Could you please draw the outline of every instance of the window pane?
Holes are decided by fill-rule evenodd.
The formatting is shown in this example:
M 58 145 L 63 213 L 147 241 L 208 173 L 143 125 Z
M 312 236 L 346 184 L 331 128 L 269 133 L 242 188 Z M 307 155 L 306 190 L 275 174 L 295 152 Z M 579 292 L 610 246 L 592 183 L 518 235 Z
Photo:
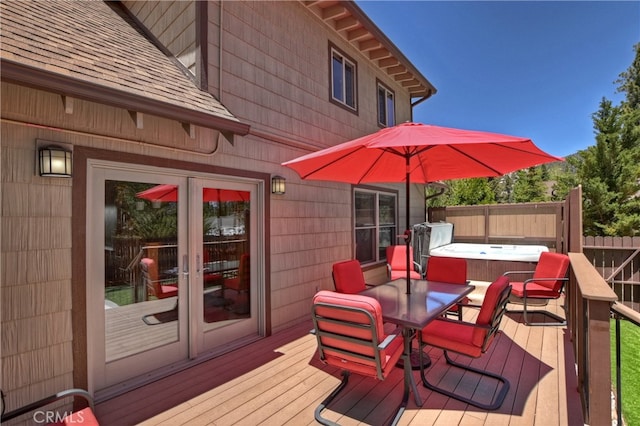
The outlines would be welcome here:
M 388 93 L 387 96 L 387 123 L 386 121 L 387 126 L 394 126 L 395 124 L 395 117 L 394 98 L 392 93 Z
M 381 227 L 379 235 L 379 245 L 378 243 L 379 251 L 379 260 L 386 260 L 386 247 L 396 244 L 395 240 L 396 240 L 396 227 Z
M 360 229 L 356 230 L 356 259 L 363 263 L 372 262 L 376 260 L 375 255 L 375 228 L 369 229 Z
M 334 54 L 332 61 L 332 70 L 333 98 L 340 101 L 344 101 L 343 90 L 343 72 L 342 59 L 338 56 Z
M 351 64 L 345 63 L 345 103 L 351 107 L 355 107 L 355 74 L 353 66 Z
M 379 223 L 381 226 L 386 225 L 395 225 L 396 212 L 395 211 L 395 196 L 387 195 L 379 194 Z
M 386 101 L 385 103 L 386 96 L 386 92 L 382 87 L 378 87 L 378 122 L 383 125 L 387 125 L 386 114 L 387 116 L 386 109 Z
M 376 225 L 375 216 L 375 194 L 371 193 L 357 192 L 355 195 L 355 227 L 374 226 Z

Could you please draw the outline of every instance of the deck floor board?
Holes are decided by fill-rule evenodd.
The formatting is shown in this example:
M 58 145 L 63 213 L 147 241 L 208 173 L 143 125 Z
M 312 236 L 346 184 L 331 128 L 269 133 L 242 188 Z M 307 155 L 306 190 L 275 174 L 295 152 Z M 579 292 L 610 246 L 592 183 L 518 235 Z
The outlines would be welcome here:
M 341 379 L 339 369 L 324 366 L 317 357 L 315 337 L 308 333 L 312 324 L 308 321 L 223 355 L 98 404 L 95 413 L 103 426 L 148 425 L 314 425 L 314 408 L 337 386 Z M 503 319 L 500 333 L 485 356 L 474 360 L 458 356 L 459 361 L 496 372 L 508 378 L 511 388 L 502 407 L 491 413 L 430 391 L 422 386 L 417 370 L 414 375 L 423 404 L 417 408 L 412 395 L 399 425 L 442 425 L 583 425 L 580 399 L 575 387 L 577 382 L 573 368 L 574 362 L 565 327 L 529 327 L 523 324 L 522 315 L 509 313 Z M 376 425 L 388 420 L 402 398 L 402 369 L 397 369 L 383 382 L 352 374 L 347 387 L 324 413 L 325 417 L 344 425 Z M 426 348 L 433 364 L 427 371 L 430 381 L 447 386 L 456 386 L 457 391 L 488 399 L 496 390 L 495 384 L 448 366 L 440 349 Z M 465 320 L 474 321 L 478 309 L 464 309 Z

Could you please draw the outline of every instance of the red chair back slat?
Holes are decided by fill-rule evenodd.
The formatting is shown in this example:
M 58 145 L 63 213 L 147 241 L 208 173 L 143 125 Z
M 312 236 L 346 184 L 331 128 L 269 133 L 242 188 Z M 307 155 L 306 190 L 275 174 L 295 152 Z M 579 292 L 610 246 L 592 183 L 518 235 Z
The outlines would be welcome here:
M 360 292 L 366 289 L 365 279 L 359 261 L 357 260 L 349 260 L 335 263 L 332 268 L 333 278 L 336 291 L 340 293 L 355 294 Z
M 467 284 L 467 264 L 466 260 L 461 258 L 442 257 L 430 256 L 427 265 L 426 280 L 458 284 Z

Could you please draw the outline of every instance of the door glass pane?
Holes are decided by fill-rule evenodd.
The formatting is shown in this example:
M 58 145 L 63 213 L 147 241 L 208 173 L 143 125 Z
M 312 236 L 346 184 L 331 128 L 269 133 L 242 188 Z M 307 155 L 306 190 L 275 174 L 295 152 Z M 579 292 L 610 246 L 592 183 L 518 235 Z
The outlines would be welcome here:
M 109 180 L 105 182 L 105 245 L 105 278 L 104 282 L 106 357 L 107 362 L 119 359 L 173 342 L 178 341 L 178 279 L 177 232 L 178 216 L 177 211 L 178 187 L 174 185 L 164 185 Z
M 217 188 L 203 188 L 203 301 L 205 330 L 211 329 L 228 321 L 250 317 L 251 307 L 250 264 L 249 260 L 250 193 L 245 191 Z

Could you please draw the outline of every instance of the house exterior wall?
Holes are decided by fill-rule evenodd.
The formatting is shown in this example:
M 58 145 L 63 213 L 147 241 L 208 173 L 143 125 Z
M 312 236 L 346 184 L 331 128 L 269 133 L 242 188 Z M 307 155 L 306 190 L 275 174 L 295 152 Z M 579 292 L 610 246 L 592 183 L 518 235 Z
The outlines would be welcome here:
M 82 206 L 72 204 L 72 188 L 79 183 L 77 176 L 70 179 L 39 177 L 36 172 L 36 140 L 41 139 L 55 143 L 72 144 L 75 152 L 84 147 L 114 152 L 115 160 L 131 153 L 193 163 L 208 164 L 211 157 L 205 153 L 214 151 L 218 143 L 218 131 L 196 127 L 195 139 L 191 139 L 178 122 L 144 115 L 144 129 L 138 129 L 128 111 L 75 99 L 72 114 L 66 114 L 61 96 L 3 82 L 1 87 L 2 99 L 2 123 L 0 134 L 2 182 L 0 192 L 2 197 L 1 218 L 1 259 L 0 308 L 2 324 L 1 343 L 3 389 L 7 395 L 7 406 L 10 410 L 64 389 L 79 386 L 73 374 L 85 374 L 82 370 L 84 354 L 73 344 L 87 332 L 71 309 L 82 310 L 76 303 L 85 293 L 86 280 L 82 277 L 73 277 L 73 271 L 86 260 L 74 256 L 72 241 L 74 211 Z M 73 170 L 78 170 L 81 165 L 76 162 Z M 81 319 L 86 318 L 87 313 L 81 312 Z
M 41 139 L 119 155 L 136 155 L 287 177 L 287 194 L 270 196 L 270 235 L 264 235 L 270 252 L 270 322 L 273 332 L 307 318 L 311 299 L 318 289 L 333 289 L 330 272 L 333 262 L 353 257 L 353 186 L 345 184 L 302 180 L 294 172 L 281 166 L 283 161 L 378 130 L 376 122 L 376 77 L 396 92 L 396 123 L 411 119 L 410 98 L 405 91 L 298 2 L 208 2 L 208 87 L 235 116 L 252 126 L 251 132 L 229 144 L 214 130 L 196 127 L 192 138 L 178 122 L 144 114 L 141 129 L 127 110 L 76 99 L 67 111 L 60 95 L 2 82 L 1 174 L 2 213 L 1 272 L 2 364 L 3 390 L 10 390 L 6 406 L 11 409 L 66 388 L 76 386 L 87 365 L 77 341 L 87 338 L 75 311 L 83 297 L 87 283 L 72 276 L 84 259 L 74 257 L 72 238 L 75 208 L 71 193 L 79 179 L 43 178 L 35 174 L 36 140 Z M 160 3 L 131 3 L 132 12 L 142 17 L 190 70 L 194 30 L 188 19 L 164 20 L 168 15 L 191 16 L 194 2 L 167 3 L 160 13 Z M 353 114 L 329 102 L 329 42 L 356 60 L 358 68 L 358 114 Z M 412 189 L 412 222 L 425 221 L 423 195 L 416 185 Z M 398 191 L 398 229 L 404 226 L 404 185 L 375 185 Z M 384 264 L 366 274 L 378 282 L 384 279 Z
M 287 194 L 271 198 L 271 235 L 267 237 L 271 251 L 271 319 L 274 330 L 288 326 L 307 316 L 311 298 L 318 289 L 333 289 L 330 272 L 333 262 L 353 257 L 352 186 L 347 184 L 302 181 L 295 172 L 279 166 L 284 161 L 379 130 L 377 123 L 377 79 L 393 90 L 396 98 L 396 122 L 411 121 L 411 100 L 407 91 L 312 13 L 301 2 L 223 2 L 209 1 L 207 9 L 208 24 L 206 33 L 208 89 L 240 120 L 251 125 L 250 135 L 235 138 L 233 146 L 222 144 L 219 155 L 229 167 L 261 170 L 265 168 L 287 178 Z M 357 62 L 358 113 L 352 113 L 330 102 L 329 47 L 331 43 Z M 412 187 L 411 223 L 425 221 L 424 196 L 419 185 Z M 379 184 L 378 188 L 390 188 L 398 191 L 398 230 L 404 227 L 405 186 Z M 146 9 L 157 10 L 156 2 L 144 2 L 148 5 L 143 9 L 133 2 L 130 9 L 142 23 L 148 21 Z M 379 269 L 365 272 L 372 282 L 382 282 L 387 275 L 384 265 Z M 155 26 L 149 28 L 159 40 L 162 33 L 177 33 L 178 30 Z
M 168 49 L 192 74 L 196 75 L 196 9 L 194 1 L 162 1 L 158 2 L 136 1 L 127 1 L 123 3 L 140 22 L 153 33 L 160 43 Z
M 221 44 L 222 91 L 220 99 L 237 117 L 251 125 L 250 135 L 237 139 L 235 147 L 224 146 L 224 151 L 234 156 L 233 167 L 247 164 L 247 158 L 256 160 L 249 168 L 268 161 L 287 181 L 287 193 L 271 198 L 271 233 L 269 240 L 271 251 L 271 311 L 274 330 L 288 326 L 308 316 L 311 297 L 319 289 L 333 289 L 330 271 L 334 262 L 354 257 L 353 249 L 352 186 L 347 184 L 301 180 L 295 172 L 277 165 L 301 155 L 377 131 L 376 78 L 381 80 L 396 92 L 396 122 L 411 120 L 410 98 L 406 91 L 298 2 L 278 2 L 276 6 L 269 2 L 223 2 L 222 6 L 210 1 L 208 17 L 222 20 L 222 37 L 213 37 L 208 49 L 210 53 L 209 88 L 212 93 L 217 93 L 215 74 L 218 66 L 217 43 Z M 354 114 L 330 102 L 329 43 L 333 44 L 357 62 L 358 113 Z M 414 186 L 413 221 L 425 221 L 424 195 Z M 398 190 L 399 212 L 399 229 L 404 228 L 404 185 L 377 185 Z M 383 266 L 381 271 L 372 271 L 367 274 L 379 282 L 387 269 Z M 208 35 L 219 33 L 218 23 L 210 21 Z

